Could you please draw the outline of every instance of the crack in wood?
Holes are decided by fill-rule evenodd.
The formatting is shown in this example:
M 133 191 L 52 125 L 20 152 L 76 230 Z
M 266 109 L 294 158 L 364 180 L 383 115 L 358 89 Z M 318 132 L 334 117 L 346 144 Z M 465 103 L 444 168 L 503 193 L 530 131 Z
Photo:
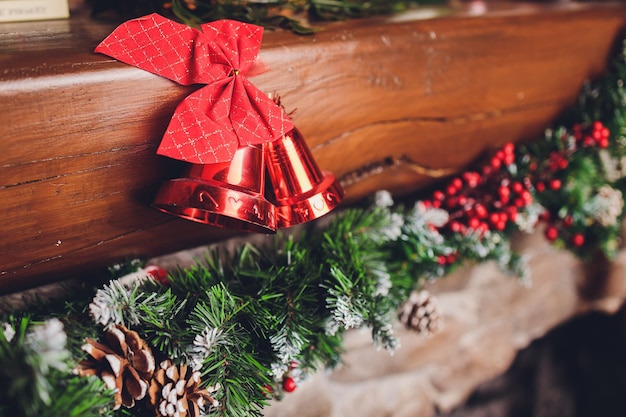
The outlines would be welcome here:
M 460 170 L 460 167 L 437 168 L 431 168 L 417 163 L 411 160 L 408 156 L 403 154 L 399 156 L 389 156 L 377 161 L 374 161 L 343 175 L 338 179 L 342 187 L 347 188 L 373 176 L 379 175 L 387 171 L 401 167 L 405 167 L 418 174 L 432 178 L 441 178 L 452 175 Z
M 311 150 L 315 152 L 346 138 L 358 132 L 377 126 L 394 125 L 406 123 L 426 123 L 449 124 L 464 124 L 501 117 L 508 114 L 530 110 L 538 110 L 544 107 L 550 107 L 559 104 L 566 105 L 562 98 L 557 100 L 549 100 L 536 102 L 525 105 L 517 106 L 506 109 L 498 109 L 489 111 L 472 113 L 464 115 L 449 117 L 444 116 L 438 117 L 407 117 L 377 121 L 356 127 L 353 129 L 345 131 L 340 134 L 312 147 Z
M 44 182 L 51 180 L 77 175 L 80 175 L 105 169 L 112 168 L 117 166 L 121 166 L 123 164 L 108 164 L 110 165 L 105 165 L 77 171 L 57 175 L 49 177 L 34 179 L 11 184 L 4 185 L 0 185 L 0 189 L 7 189 L 15 187 Z
M 62 155 L 53 157 L 27 161 L 21 161 L 17 163 L 10 163 L 1 165 L 0 168 L 16 168 L 25 165 L 69 159 L 88 157 L 91 156 L 130 150 L 135 150 L 135 152 L 139 152 L 157 148 L 157 144 L 147 144 L 145 145 L 135 145 L 118 147 L 99 151 L 75 154 L 71 155 Z

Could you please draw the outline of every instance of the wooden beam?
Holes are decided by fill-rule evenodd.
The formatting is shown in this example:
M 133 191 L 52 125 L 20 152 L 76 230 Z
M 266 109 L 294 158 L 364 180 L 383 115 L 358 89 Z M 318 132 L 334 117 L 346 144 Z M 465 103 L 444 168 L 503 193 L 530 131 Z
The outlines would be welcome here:
M 539 5 L 517 4 L 491 6 L 478 16 L 464 8 L 421 9 L 418 14 L 326 24 L 324 30 L 306 38 L 284 32 L 265 32 L 260 59 L 272 70 L 251 79 L 262 91 L 279 93 L 287 110 L 297 109 L 293 117 L 321 167 L 345 179 L 348 204 L 379 188 L 406 194 L 433 183 L 441 176 L 464 169 L 487 149 L 504 143 L 535 138 L 562 110 L 574 102 L 583 80 L 600 74 L 626 21 L 626 3 Z M 90 20 L 85 13 L 77 12 L 68 20 L 0 25 L 0 124 L 3 130 L 0 174 L 0 294 L 79 275 L 84 279 L 129 256 L 153 256 L 221 239 L 233 233 L 177 219 L 150 208 L 151 200 L 162 181 L 177 176 L 181 165 L 154 153 L 176 104 L 196 87 L 183 87 L 91 51 L 115 26 Z

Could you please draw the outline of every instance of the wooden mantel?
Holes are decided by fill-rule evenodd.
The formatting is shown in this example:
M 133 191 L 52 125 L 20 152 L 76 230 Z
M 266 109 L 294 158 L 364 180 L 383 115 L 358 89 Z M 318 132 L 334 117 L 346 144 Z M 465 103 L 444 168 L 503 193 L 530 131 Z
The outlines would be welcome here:
M 304 37 L 285 32 L 265 32 L 260 59 L 272 70 L 251 79 L 262 91 L 279 93 L 287 110 L 295 109 L 294 122 L 303 133 L 320 166 L 347 180 L 347 202 L 353 202 L 378 188 L 406 194 L 432 183 L 439 175 L 463 169 L 491 146 L 537 137 L 564 108 L 572 104 L 584 79 L 600 74 L 626 22 L 626 3 L 537 5 L 489 3 L 485 11 L 478 2 L 463 6 L 421 10 L 413 14 L 329 24 L 313 36 Z M 173 218 L 149 207 L 152 198 L 163 180 L 177 176 L 179 165 L 154 153 L 176 104 L 193 90 L 92 52 L 94 48 L 116 25 L 91 21 L 85 11 L 74 10 L 69 20 L 0 24 L 0 217 L 0 293 L 6 293 L 69 277 L 88 278 L 129 257 L 149 257 L 221 239 L 232 232 Z

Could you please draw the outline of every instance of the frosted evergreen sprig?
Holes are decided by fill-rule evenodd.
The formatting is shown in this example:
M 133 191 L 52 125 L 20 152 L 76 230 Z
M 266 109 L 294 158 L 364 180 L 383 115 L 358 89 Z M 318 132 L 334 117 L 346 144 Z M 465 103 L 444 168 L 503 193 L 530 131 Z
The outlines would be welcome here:
M 222 330 L 218 328 L 207 326 L 201 333 L 196 335 L 190 348 L 189 347 L 190 362 L 194 370 L 198 370 L 202 368 L 204 362 L 212 352 L 217 343 L 219 343 Z
M 15 330 L 11 324 L 4 322 L 6 323 L 2 323 L 1 329 L 4 337 L 5 338 L 7 342 L 11 342 L 16 333 Z
M 282 326 L 275 334 L 271 336 L 269 340 L 276 355 L 277 361 L 271 364 L 271 371 L 272 375 L 276 381 L 279 381 L 289 369 L 292 362 L 296 361 L 301 353 L 304 346 L 308 343 L 300 333 L 291 331 L 287 326 Z
M 140 300 L 143 296 L 138 287 L 131 289 L 118 280 L 112 280 L 97 291 L 89 307 L 89 311 L 91 316 L 96 323 L 100 324 L 106 328 L 113 325 L 118 324 L 132 325 L 140 322 Z
M 35 354 L 27 356 L 32 358 L 35 357 L 39 359 L 30 364 L 38 367 L 42 374 L 47 374 L 52 369 L 56 369 L 62 371 L 67 369 L 67 361 L 70 357 L 70 353 L 66 349 L 66 344 L 67 338 L 61 321 L 55 318 L 51 318 L 43 323 L 34 325 L 26 335 L 25 342 L 25 347 Z

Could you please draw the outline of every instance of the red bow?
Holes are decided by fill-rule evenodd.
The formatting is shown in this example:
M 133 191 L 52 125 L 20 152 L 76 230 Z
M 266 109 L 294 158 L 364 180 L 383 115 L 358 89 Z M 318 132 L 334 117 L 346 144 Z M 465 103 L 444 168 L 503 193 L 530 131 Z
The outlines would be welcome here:
M 177 107 L 156 153 L 192 163 L 204 164 L 230 161 L 239 146 L 260 144 L 278 139 L 294 128 L 284 110 L 242 75 L 249 72 L 259 52 L 263 31 L 262 27 L 230 20 L 222 20 L 201 25 L 201 30 L 177 23 L 156 14 L 152 14 L 123 23 L 96 47 L 95 52 L 103 53 L 126 63 L 185 85 L 196 84 L 208 84 L 184 99 Z

